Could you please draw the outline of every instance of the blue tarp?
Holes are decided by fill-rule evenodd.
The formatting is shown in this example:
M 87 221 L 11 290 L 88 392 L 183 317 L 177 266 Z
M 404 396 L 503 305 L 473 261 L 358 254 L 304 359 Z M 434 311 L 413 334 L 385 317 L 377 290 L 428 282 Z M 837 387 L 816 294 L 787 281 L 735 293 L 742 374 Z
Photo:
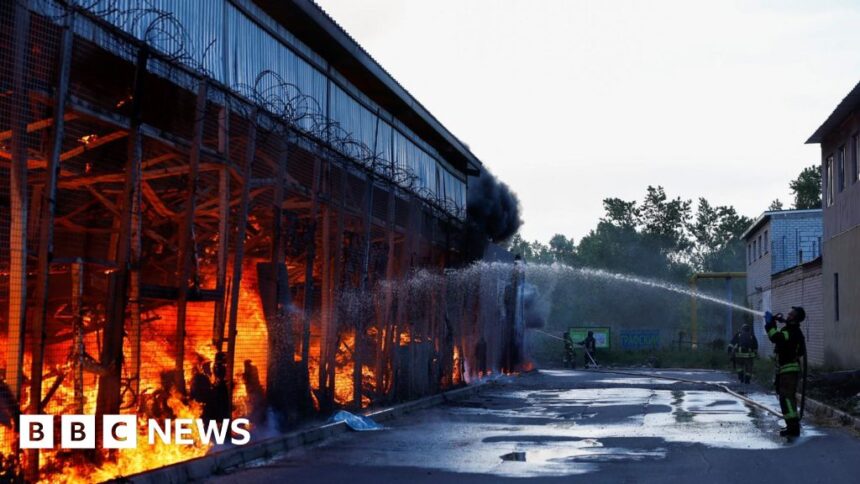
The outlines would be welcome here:
M 351 429 L 355 431 L 364 431 L 381 430 L 383 427 L 370 418 L 365 416 L 356 415 L 347 411 L 339 410 L 329 419 L 329 423 L 343 422 Z

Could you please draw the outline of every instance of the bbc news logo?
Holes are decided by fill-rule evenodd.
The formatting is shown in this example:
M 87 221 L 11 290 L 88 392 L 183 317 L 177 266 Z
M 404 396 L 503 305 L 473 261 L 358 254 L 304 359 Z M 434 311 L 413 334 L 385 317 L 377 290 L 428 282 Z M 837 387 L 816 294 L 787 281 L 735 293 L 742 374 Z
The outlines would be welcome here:
M 166 419 L 162 422 L 150 418 L 147 423 L 147 443 L 152 446 L 159 440 L 163 443 L 172 445 L 223 444 L 228 441 L 234 445 L 246 445 L 250 440 L 249 421 L 246 417 L 233 420 Z M 97 428 L 95 415 L 62 415 L 60 423 L 60 447 L 66 449 L 94 449 L 96 445 L 96 436 Z M 123 449 L 136 448 L 138 444 L 138 420 L 136 415 L 104 415 L 102 422 L 102 437 L 101 446 L 105 449 Z M 20 449 L 51 449 L 55 448 L 54 415 L 20 415 Z

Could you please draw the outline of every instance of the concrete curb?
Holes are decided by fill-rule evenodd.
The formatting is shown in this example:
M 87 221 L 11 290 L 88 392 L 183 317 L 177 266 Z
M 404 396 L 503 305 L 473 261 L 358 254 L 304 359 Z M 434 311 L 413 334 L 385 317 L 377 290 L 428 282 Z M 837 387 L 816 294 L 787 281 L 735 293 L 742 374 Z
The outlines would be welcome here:
M 107 482 L 116 482 L 140 484 L 178 484 L 203 479 L 214 474 L 219 474 L 227 470 L 272 457 L 280 453 L 323 441 L 329 438 L 349 431 L 348 427 L 342 422 L 319 426 L 285 434 L 241 447 L 237 447 L 130 476 L 117 478 Z M 484 384 L 479 383 L 396 405 L 392 407 L 371 412 L 366 415 L 378 422 L 384 422 L 408 413 L 467 397 L 476 393 Z
M 814 416 L 818 418 L 828 419 L 836 421 L 842 425 L 851 428 L 855 431 L 860 432 L 860 418 L 851 415 L 843 411 L 837 409 L 831 406 L 807 397 L 805 401 L 805 411 L 810 413 Z M 798 395 L 798 401 L 800 401 L 800 395 Z

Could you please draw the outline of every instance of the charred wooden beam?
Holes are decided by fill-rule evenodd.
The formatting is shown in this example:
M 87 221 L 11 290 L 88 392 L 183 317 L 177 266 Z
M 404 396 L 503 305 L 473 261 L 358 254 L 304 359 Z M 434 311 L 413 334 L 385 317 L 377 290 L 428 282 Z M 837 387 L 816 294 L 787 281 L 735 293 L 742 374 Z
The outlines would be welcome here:
M 107 210 L 116 217 L 120 217 L 120 212 L 115 203 L 110 200 L 106 197 L 100 192 L 91 187 L 87 187 L 87 191 Z
M 129 134 L 123 130 L 113 132 L 97 138 L 89 142 L 62 153 L 59 157 L 59 161 L 66 161 L 105 144 L 125 137 Z M 43 169 L 48 168 L 49 162 L 46 160 L 32 159 L 28 159 L 27 163 L 28 169 Z M 13 154 L 0 150 L 0 158 L 11 159 Z
M 32 333 L 30 395 L 38 397 L 31 398 L 31 411 L 36 414 L 42 413 L 42 370 L 44 359 L 46 332 L 45 333 L 49 292 L 50 267 L 53 259 L 54 235 L 54 218 L 56 207 L 56 192 L 63 146 L 66 96 L 68 92 L 72 50 L 74 37 L 70 24 L 66 25 L 63 31 L 60 49 L 59 68 L 55 97 L 53 128 L 47 163 L 47 177 L 41 194 L 43 198 L 41 205 L 39 236 L 36 293 L 36 310 L 33 318 Z M 57 378 L 53 391 L 57 388 L 56 383 L 62 380 Z
M 229 255 L 229 242 L 230 186 L 230 174 L 227 169 L 229 162 L 230 146 L 229 127 L 230 115 L 229 104 L 227 104 L 219 111 L 218 132 L 218 149 L 225 157 L 225 163 L 218 172 L 219 178 L 217 206 L 218 206 L 218 255 L 216 275 L 216 289 L 221 292 L 222 296 L 216 303 L 214 316 L 212 342 L 220 353 L 224 339 L 224 332 L 226 320 L 226 300 L 223 295 L 226 294 L 226 286 L 227 266 Z
M 159 195 L 152 187 L 150 184 L 143 181 L 141 184 L 141 191 L 142 195 L 146 200 L 151 208 L 161 217 L 171 220 L 175 218 L 177 214 L 166 206 Z
M 26 125 L 26 132 L 31 133 L 51 127 L 55 124 L 55 116 L 32 122 Z M 64 114 L 62 118 L 63 121 L 70 121 L 79 118 L 77 114 L 69 112 Z M 12 137 L 13 132 L 10 128 L 10 130 L 0 132 L 0 141 L 3 141 Z
M 16 399 L 20 399 L 23 376 L 22 371 L 24 351 L 24 338 L 26 318 L 27 280 L 27 175 L 26 110 L 25 83 L 30 15 L 25 3 L 15 2 L 12 85 L 13 93 L 11 105 L 11 141 L 12 163 L 9 180 L 10 214 L 9 248 L 10 252 L 9 279 L 8 341 L 6 369 L 6 380 Z M 30 478 L 38 479 L 38 454 L 36 454 L 35 467 L 30 462 Z
M 337 329 L 344 322 L 335 320 L 335 309 L 339 303 L 338 291 L 342 290 L 343 280 L 344 248 L 344 239 L 345 227 L 344 196 L 347 185 L 345 171 L 341 170 L 339 191 L 341 195 L 337 215 L 335 242 L 335 251 L 333 255 L 332 286 L 331 294 L 332 300 L 330 311 L 331 324 L 334 337 L 330 341 L 325 364 L 328 370 L 327 395 L 330 405 L 334 403 L 336 367 L 336 359 L 339 342 L 337 335 Z
M 246 144 L 245 161 L 242 192 L 237 227 L 237 237 L 234 250 L 233 275 L 231 285 L 227 339 L 226 369 L 227 373 L 226 377 L 231 394 L 234 387 L 233 378 L 234 374 L 235 352 L 237 329 L 238 307 L 242 274 L 242 267 L 244 255 L 244 246 L 250 200 L 250 182 L 256 150 L 257 124 L 258 111 L 255 107 L 250 116 Z
M 107 322 L 104 333 L 100 361 L 107 369 L 106 374 L 99 376 L 99 382 L 96 411 L 98 415 L 119 413 L 121 399 L 122 351 L 125 316 L 129 296 L 128 292 L 131 255 L 134 202 L 135 194 L 140 192 L 140 184 L 142 149 L 141 119 L 140 115 L 144 92 L 143 87 L 147 72 L 148 50 L 144 48 L 138 51 L 132 94 L 133 98 L 131 108 L 125 185 L 121 201 L 121 216 L 119 222 L 119 233 L 112 240 L 117 268 L 110 276 L 108 291 L 109 297 L 108 301 Z
M 21 399 L 23 374 L 22 375 L 27 300 L 27 243 L 28 201 L 27 184 L 28 156 L 26 134 L 26 109 L 24 92 L 30 20 L 30 14 L 25 3 L 15 2 L 14 35 L 14 50 L 12 79 L 13 95 L 10 116 L 12 135 L 11 143 L 12 163 L 10 171 L 10 232 L 9 323 L 8 342 L 11 347 L 7 350 L 7 378 L 11 383 L 10 387 L 16 398 Z M 35 483 L 39 478 L 39 449 L 30 449 L 27 454 L 27 478 Z M 34 398 L 39 401 L 41 393 Z M 38 408 L 38 403 L 30 406 Z
M 296 371 L 297 366 L 294 361 L 295 347 L 292 326 L 292 318 L 289 308 L 291 301 L 289 287 L 289 276 L 285 265 L 287 244 L 284 235 L 282 202 L 285 196 L 287 166 L 289 159 L 288 139 L 280 138 L 280 155 L 275 166 L 276 174 L 273 196 L 271 204 L 272 219 L 270 263 L 258 263 L 258 275 L 268 330 L 267 397 L 269 405 L 278 414 L 289 418 L 301 405 L 304 400 L 301 387 L 306 378 L 300 378 Z
M 376 371 L 376 387 L 378 395 L 384 394 L 388 383 L 386 376 L 390 376 L 385 370 L 392 356 L 397 351 L 398 341 L 392 310 L 393 298 L 393 285 L 395 273 L 395 233 L 394 228 L 395 220 L 395 186 L 389 183 L 386 203 L 387 213 L 387 234 L 386 285 L 384 294 L 383 313 L 381 319 L 379 337 L 381 341 L 380 356 L 377 360 Z
M 400 271 L 406 278 L 409 270 L 411 270 L 411 260 L 413 248 L 417 237 L 415 233 L 417 224 L 415 218 L 415 210 L 413 197 L 411 195 L 407 200 L 406 230 L 402 246 L 400 257 Z M 410 373 L 414 372 L 416 367 L 416 330 L 416 321 L 409 321 L 412 322 L 410 335 L 412 342 L 408 347 L 408 367 Z M 398 321 L 406 321 L 410 305 L 415 303 L 412 299 L 413 294 L 406 290 L 405 294 L 401 294 L 399 299 L 398 316 Z M 406 388 L 398 388 L 398 391 L 405 393 L 407 397 L 412 397 L 415 392 L 415 378 L 410 377 L 404 383 Z
M 71 307 L 73 318 L 73 363 L 74 403 L 75 412 L 83 415 L 85 402 L 84 393 L 83 368 L 84 370 L 83 358 L 85 353 L 84 346 L 84 327 L 82 307 L 83 289 L 83 261 L 79 259 L 71 265 L 72 287 Z
M 361 297 L 365 297 L 370 288 L 369 273 L 370 250 L 372 226 L 371 222 L 373 206 L 373 193 L 374 179 L 369 175 L 366 179 L 365 210 L 363 224 L 364 231 L 360 275 L 360 291 Z M 353 397 L 355 408 L 361 408 L 363 388 L 363 352 L 362 352 L 364 333 L 366 329 L 365 324 L 367 316 L 363 314 L 354 321 L 355 333 L 353 379 L 354 389 Z
M 124 181 L 125 175 L 121 173 L 88 176 L 90 175 L 78 175 L 61 177 L 59 181 L 59 187 L 65 189 L 77 189 L 85 186 L 103 183 L 120 183 Z M 148 170 L 142 173 L 141 179 L 146 181 L 155 179 L 166 178 L 184 175 L 189 172 L 190 167 L 185 165 L 175 166 Z M 217 163 L 202 163 L 199 167 L 199 172 L 214 171 L 222 170 L 222 165 Z M 171 154 L 154 158 L 151 160 L 160 160 L 171 159 L 178 155 Z
M 314 299 L 313 301 L 314 285 L 313 271 L 316 255 L 316 233 L 318 225 L 317 221 L 319 209 L 319 195 L 322 170 L 322 161 L 320 156 L 315 156 L 312 186 L 312 204 L 306 254 L 305 279 L 303 313 L 301 362 L 301 373 L 304 381 L 308 381 L 310 336 Z
M 320 411 L 329 411 L 329 398 L 326 386 L 328 371 L 334 371 L 334 368 L 329 368 L 327 362 L 330 342 L 334 336 L 332 325 L 332 312 L 333 290 L 332 270 L 334 265 L 331 254 L 331 206 L 327 205 L 323 210 L 322 225 L 322 270 L 321 291 L 322 295 L 320 321 L 320 345 L 318 381 L 319 394 L 317 398 L 320 403 Z
M 194 243 L 193 229 L 200 160 L 200 150 L 203 140 L 203 133 L 208 87 L 208 83 L 204 80 L 200 80 L 198 88 L 195 115 L 193 139 L 189 160 L 189 170 L 188 183 L 186 191 L 187 201 L 183 220 L 180 226 L 178 281 L 179 287 L 179 295 L 177 303 L 177 313 L 176 330 L 177 352 L 175 366 L 176 387 L 181 393 L 185 394 L 184 365 L 188 290 L 189 279 L 192 267 L 192 255 Z

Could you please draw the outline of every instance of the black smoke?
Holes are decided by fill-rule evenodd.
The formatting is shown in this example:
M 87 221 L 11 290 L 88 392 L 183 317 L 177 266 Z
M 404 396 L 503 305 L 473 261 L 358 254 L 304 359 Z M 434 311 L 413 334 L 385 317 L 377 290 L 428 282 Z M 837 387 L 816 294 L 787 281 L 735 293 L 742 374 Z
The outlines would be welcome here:
M 525 328 L 542 328 L 545 324 L 550 312 L 550 301 L 543 297 L 537 287 L 533 284 L 525 282 L 522 289 L 524 320 Z
M 478 178 L 470 180 L 467 199 L 467 221 L 468 225 L 467 244 L 467 252 L 475 258 L 480 258 L 484 248 L 488 242 L 499 243 L 506 241 L 514 235 L 522 224 L 519 200 L 517 196 L 508 185 L 500 181 L 486 169 L 482 169 Z

